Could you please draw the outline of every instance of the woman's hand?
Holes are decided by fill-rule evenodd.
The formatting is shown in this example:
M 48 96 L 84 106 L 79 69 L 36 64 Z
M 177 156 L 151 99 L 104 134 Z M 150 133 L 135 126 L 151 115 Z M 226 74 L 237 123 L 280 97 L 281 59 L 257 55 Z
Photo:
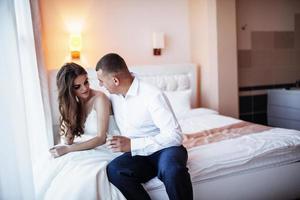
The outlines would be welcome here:
M 55 146 L 49 149 L 49 151 L 54 158 L 56 158 L 65 154 L 69 153 L 70 151 L 70 146 L 68 145 L 58 145 L 56 146 Z
M 73 144 L 74 138 L 75 137 L 71 134 L 68 133 L 61 137 L 63 140 L 64 144 L 70 145 Z

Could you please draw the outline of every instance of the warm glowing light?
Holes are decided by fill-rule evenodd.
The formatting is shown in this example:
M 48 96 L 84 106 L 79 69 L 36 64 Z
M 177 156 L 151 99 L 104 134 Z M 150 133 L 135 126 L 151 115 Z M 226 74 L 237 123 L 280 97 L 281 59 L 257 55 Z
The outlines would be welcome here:
M 71 57 L 75 59 L 76 58 L 80 58 L 80 52 L 82 48 L 82 43 L 81 34 L 79 33 L 74 33 L 70 35 L 70 40 L 69 45 L 71 53 Z
M 83 22 L 82 21 L 79 21 L 75 22 L 71 22 L 67 23 L 67 27 L 69 32 L 72 33 L 76 33 L 78 34 L 82 32 L 83 24 Z

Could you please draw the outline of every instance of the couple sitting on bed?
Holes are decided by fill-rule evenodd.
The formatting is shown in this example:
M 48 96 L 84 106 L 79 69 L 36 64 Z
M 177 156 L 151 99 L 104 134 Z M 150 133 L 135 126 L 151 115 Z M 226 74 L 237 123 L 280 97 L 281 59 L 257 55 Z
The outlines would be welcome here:
M 108 180 L 120 190 L 126 199 L 132 199 L 141 200 L 150 198 L 141 183 L 144 183 L 157 176 L 164 184 L 168 195 L 170 199 L 192 199 L 193 195 L 190 177 L 186 166 L 187 160 L 187 151 L 182 145 L 182 140 L 181 129 L 164 94 L 158 89 L 140 80 L 130 73 L 123 58 L 116 54 L 110 53 L 101 58 L 96 67 L 97 75 L 100 85 L 105 87 L 110 93 L 110 99 L 102 92 L 90 89 L 87 73 L 84 68 L 77 64 L 73 63 L 67 63 L 60 69 L 57 75 L 57 82 L 61 129 L 66 145 L 57 145 L 49 150 L 55 158 L 71 152 L 76 151 L 91 149 L 106 143 L 109 148 L 114 152 L 121 152 L 122 154 L 111 161 L 106 168 Z M 73 143 L 75 137 L 79 136 L 85 132 L 86 120 L 92 112 L 96 114 L 97 124 L 97 133 L 92 139 L 79 143 Z M 109 117 L 112 112 L 110 107 L 112 107 L 116 123 L 120 131 L 120 135 L 115 135 L 111 137 L 107 137 L 107 132 L 109 124 Z

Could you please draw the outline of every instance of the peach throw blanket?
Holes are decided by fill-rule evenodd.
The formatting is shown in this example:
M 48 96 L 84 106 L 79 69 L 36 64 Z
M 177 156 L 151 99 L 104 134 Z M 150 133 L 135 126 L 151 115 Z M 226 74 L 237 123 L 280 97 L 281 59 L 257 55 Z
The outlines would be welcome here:
M 243 121 L 237 123 L 218 128 L 211 129 L 189 134 L 184 134 L 183 139 L 183 145 L 188 149 L 198 146 L 202 145 L 216 142 L 228 139 L 239 137 L 244 135 L 262 132 L 271 129 L 271 127 L 256 124 L 248 122 Z

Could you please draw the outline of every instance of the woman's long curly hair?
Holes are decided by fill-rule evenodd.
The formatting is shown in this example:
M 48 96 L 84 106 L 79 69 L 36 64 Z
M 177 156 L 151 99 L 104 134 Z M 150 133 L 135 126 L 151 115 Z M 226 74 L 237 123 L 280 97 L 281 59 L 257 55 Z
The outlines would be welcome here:
M 86 114 L 85 109 L 83 104 L 76 96 L 74 90 L 73 85 L 75 78 L 81 75 L 86 75 L 87 73 L 85 69 L 81 66 L 72 62 L 64 64 L 58 72 L 56 78 L 56 82 L 58 90 L 59 111 L 61 115 L 59 122 L 61 133 L 61 135 L 72 134 L 72 136 L 79 136 L 84 133 L 84 125 L 86 118 Z

